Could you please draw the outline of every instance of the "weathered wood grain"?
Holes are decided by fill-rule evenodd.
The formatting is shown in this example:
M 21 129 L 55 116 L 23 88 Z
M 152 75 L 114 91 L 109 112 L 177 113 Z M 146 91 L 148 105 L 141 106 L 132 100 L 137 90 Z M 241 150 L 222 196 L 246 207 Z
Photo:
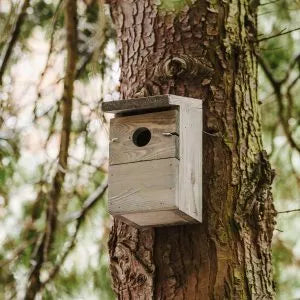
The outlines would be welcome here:
M 202 220 L 202 121 L 202 109 L 188 105 L 182 105 L 180 108 L 180 157 L 179 176 L 177 204 L 181 211 L 201 222 Z
M 130 221 L 129 222 L 135 224 L 133 225 L 143 227 L 148 226 L 164 226 L 180 224 L 187 224 L 192 222 L 192 219 L 187 216 L 182 215 L 179 210 L 168 210 L 164 211 L 160 210 L 162 211 L 154 211 L 141 213 L 141 212 L 126 214 L 122 215 L 121 218 L 126 222 Z
M 121 117 L 118 117 L 111 120 L 110 130 L 109 159 L 111 165 L 148 160 L 176 157 L 178 154 L 177 147 L 178 149 L 178 136 L 174 135 L 168 136 L 162 134 L 168 132 L 169 132 L 178 134 L 177 125 L 177 121 L 178 111 L 176 109 L 166 111 Z M 149 143 L 143 147 L 139 147 L 134 144 L 132 138 L 135 130 L 142 127 L 145 127 L 149 129 L 151 133 L 151 139 Z
M 201 100 L 188 97 L 184 97 L 175 95 L 167 94 L 169 95 L 164 95 L 152 96 L 140 98 L 124 100 L 103 102 L 102 105 L 102 109 L 104 112 L 117 113 L 125 113 L 132 112 L 130 113 L 149 110 L 160 109 L 172 106 L 178 106 L 186 104 L 184 103 L 189 103 L 189 105 L 193 105 L 199 107 L 197 108 L 202 108 L 202 102 Z
M 109 179 L 109 189 L 108 193 L 109 201 L 108 210 L 113 215 L 122 215 L 134 212 L 144 212 L 173 209 L 176 209 L 175 203 L 176 201 L 176 187 L 178 180 L 178 169 L 179 161 L 175 158 L 164 159 L 139 162 L 127 164 L 114 165 L 110 166 Z

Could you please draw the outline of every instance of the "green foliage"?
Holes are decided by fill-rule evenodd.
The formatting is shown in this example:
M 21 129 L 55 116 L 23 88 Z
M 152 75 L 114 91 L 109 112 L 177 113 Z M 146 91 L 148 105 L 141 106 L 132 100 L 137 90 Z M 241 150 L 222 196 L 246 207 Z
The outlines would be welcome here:
M 286 35 L 285 32 L 300 27 L 299 15 L 300 9 L 300 1 L 280 0 L 259 7 L 259 18 L 260 32 L 265 34 L 261 37 L 270 36 L 282 33 L 283 35 L 266 40 L 259 44 L 261 50 L 260 52 L 271 71 L 273 77 L 278 81 L 284 79 L 289 71 L 289 77 L 281 86 L 281 95 L 284 109 L 280 108 L 273 88 L 263 72 L 259 71 L 259 89 L 260 93 L 264 144 L 268 151 L 272 165 L 276 172 L 273 189 L 276 210 L 283 211 L 299 208 L 300 162 L 299 152 L 291 146 L 283 129 L 280 112 L 287 121 L 292 138 L 299 144 L 300 138 L 300 103 L 297 99 L 300 91 L 300 82 L 296 79 L 299 74 L 299 61 L 291 70 L 291 63 L 300 52 L 300 37 L 299 30 Z M 277 299 L 297 299 L 300 295 L 300 275 L 299 254 L 296 250 L 300 245 L 297 239 L 297 232 L 299 232 L 299 212 L 279 214 L 277 220 L 277 228 L 274 234 L 273 249 L 273 264 L 277 294 Z
M 6 71 L 5 83 L 0 92 L 0 225 L 4 230 L 0 231 L 0 299 L 14 298 L 15 290 L 19 296 L 24 290 L 24 285 L 31 266 L 37 243 L 46 225 L 46 210 L 55 171 L 59 167 L 56 160 L 61 126 L 61 91 L 64 73 L 65 39 L 63 1 L 32 0 L 19 39 L 9 63 L 17 69 L 10 73 L 12 67 Z M 48 261 L 43 268 L 43 276 L 47 276 L 60 259 L 74 235 L 76 221 L 73 217 L 80 212 L 86 200 L 105 179 L 105 162 L 107 147 L 106 124 L 99 107 L 105 93 L 115 89 L 112 69 L 116 59 L 115 34 L 108 14 L 100 1 L 78 1 L 79 58 L 72 121 L 72 132 L 69 153 L 69 164 L 59 201 L 57 230 Z M 105 209 L 105 196 L 85 215 L 74 246 L 61 266 L 57 275 L 40 293 L 41 299 L 114 299 L 109 274 L 107 246 L 109 219 Z M 263 140 L 277 174 L 273 189 L 276 207 L 280 211 L 297 208 L 299 199 L 299 153 L 288 142 L 279 118 L 279 110 L 273 89 L 264 73 L 260 70 L 259 93 L 262 104 Z M 278 299 L 291 299 L 299 297 L 300 268 L 299 245 L 296 233 L 300 231 L 297 213 L 279 215 L 274 239 L 273 260 Z M 259 6 L 259 38 L 275 35 L 300 26 L 299 14 L 300 1 L 289 0 L 269 1 L 269 4 Z M 277 80 L 284 78 L 292 60 L 300 53 L 299 32 L 295 32 L 260 42 L 260 52 Z M 289 80 L 282 87 L 284 116 L 288 121 L 292 136 L 296 141 L 300 141 L 300 101 L 290 101 L 287 87 L 299 76 L 300 66 L 299 62 L 291 72 Z M 21 2 L 6 0 L 7 10 L 0 10 L 0 50 L 2 51 L 12 31 Z M 161 0 L 161 12 L 179 12 L 191 1 L 173 0 Z M 290 90 L 291 98 L 296 99 L 300 92 L 300 79 Z M 34 61 L 42 52 L 43 56 L 38 64 Z M 211 1 L 212 8 L 216 1 Z
M 278 78 L 282 77 L 286 71 L 287 64 L 290 62 L 293 57 L 295 51 L 294 48 L 294 42 L 293 38 L 289 35 L 284 35 L 284 36 L 269 40 L 269 41 L 264 44 L 264 48 L 263 55 L 267 60 L 271 68 L 275 73 Z M 278 34 L 281 31 L 279 27 L 277 30 L 274 30 L 274 34 Z
M 26 26 L 23 27 L 23 32 L 24 36 L 22 37 L 27 38 L 31 34 L 31 30 L 32 30 L 37 26 L 41 26 L 42 28 L 46 28 L 47 26 L 51 26 L 51 21 L 55 13 L 56 7 L 55 2 L 57 2 L 58 1 L 51 2 L 53 1 L 43 1 L 37 0 L 39 1 L 33 1 L 30 8 L 27 11 L 28 16 L 26 20 Z M 62 21 L 61 24 L 62 26 Z
M 36 254 L 36 250 L 45 228 L 49 194 L 53 185 L 53 177 L 58 166 L 56 158 L 59 145 L 62 115 L 60 104 L 64 69 L 63 63 L 65 54 L 64 8 L 63 1 L 32 0 L 27 11 L 27 15 L 17 42 L 8 65 L 15 68 L 14 74 L 9 72 L 14 68 L 7 68 L 5 81 L 0 93 L 1 114 L 0 119 L 0 225 L 2 229 L 0 235 L 0 299 L 14 299 L 24 293 L 25 285 Z M 104 85 L 103 76 L 111 76 L 111 67 L 115 60 L 115 55 L 107 55 L 107 44 L 114 44 L 114 34 L 108 14 L 95 0 L 90 6 L 79 0 L 78 5 L 79 60 L 76 86 L 80 88 L 75 94 L 72 121 L 72 131 L 69 152 L 69 167 L 65 177 L 59 202 L 57 218 L 58 222 L 54 241 L 41 274 L 41 281 L 45 280 L 55 266 L 59 265 L 59 272 L 40 293 L 41 299 L 113 299 L 109 276 L 107 246 L 109 219 L 105 209 L 105 196 L 98 200 L 89 212 L 85 213 L 73 246 L 67 253 L 66 259 L 61 263 L 62 255 L 67 251 L 75 231 L 76 221 L 75 216 L 81 213 L 86 200 L 103 182 L 106 176 L 105 165 L 107 148 L 105 132 L 106 124 L 99 123 L 99 119 L 104 120 L 99 107 L 104 92 L 116 87 Z M 8 37 L 18 16 L 19 6 L 7 6 L 8 10 L 1 11 L 0 27 Z M 89 80 L 95 80 L 100 85 L 98 89 L 89 84 Z M 4 33 L 0 40 L 0 48 L 4 46 Z M 37 64 L 35 61 L 39 55 L 43 57 Z M 30 67 L 22 67 L 30 61 Z M 56 77 L 53 84 L 53 73 Z

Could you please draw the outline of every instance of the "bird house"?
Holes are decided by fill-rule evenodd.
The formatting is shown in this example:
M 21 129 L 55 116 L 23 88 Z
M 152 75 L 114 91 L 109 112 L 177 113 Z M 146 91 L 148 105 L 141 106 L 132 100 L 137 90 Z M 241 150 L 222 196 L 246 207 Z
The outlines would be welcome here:
M 158 226 L 193 223 L 202 221 L 202 100 L 171 95 L 163 95 L 136 99 L 118 101 L 104 102 L 102 106 L 103 111 L 116 114 L 110 122 L 108 209 L 113 216 L 121 218 L 125 221 L 140 226 Z

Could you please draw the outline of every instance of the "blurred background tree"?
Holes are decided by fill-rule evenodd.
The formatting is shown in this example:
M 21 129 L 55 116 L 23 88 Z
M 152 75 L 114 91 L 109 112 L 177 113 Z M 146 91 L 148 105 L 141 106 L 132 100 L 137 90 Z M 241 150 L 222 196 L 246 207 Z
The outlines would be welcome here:
M 259 58 L 259 96 L 260 94 L 264 145 L 268 152 L 272 165 L 276 172 L 273 188 L 273 192 L 276 208 L 278 212 L 277 221 L 277 228 L 274 233 L 273 244 L 273 263 L 277 294 L 277 299 L 300 299 L 300 242 L 299 238 L 300 226 L 300 194 L 299 190 L 300 180 L 300 112 L 300 21 L 299 17 L 300 7 L 300 1 L 281 0 L 267 1 L 261 1 L 258 18 L 259 32 L 258 40 L 260 49 Z
M 110 225 L 110 219 L 106 212 L 106 179 L 108 146 L 107 121 L 101 110 L 101 102 L 118 98 L 118 82 L 119 72 L 115 36 L 108 8 L 102 0 L 54 0 L 2 0 L 0 4 L 0 108 L 0 246 L 0 299 L 21 299 L 26 295 L 27 299 L 78 299 L 114 299 L 110 284 L 107 249 L 107 242 Z M 273 246 L 273 260 L 278 299 L 300 299 L 300 241 L 297 235 L 300 231 L 300 201 L 299 196 L 300 174 L 300 100 L 300 37 L 300 0 L 261 0 L 258 17 L 259 69 L 259 88 L 263 126 L 264 143 L 277 174 L 273 188 L 276 207 L 279 212 Z M 66 111 L 65 107 L 71 107 L 72 111 Z M 65 154 L 69 153 L 67 161 Z

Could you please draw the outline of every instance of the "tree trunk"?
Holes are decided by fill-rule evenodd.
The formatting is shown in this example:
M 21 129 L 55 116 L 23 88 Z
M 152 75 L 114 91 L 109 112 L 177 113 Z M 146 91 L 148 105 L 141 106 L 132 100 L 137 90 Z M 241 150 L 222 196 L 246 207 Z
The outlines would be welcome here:
M 219 1 L 191 0 L 114 0 L 109 2 L 116 27 L 121 57 L 121 95 L 122 99 L 167 93 L 204 99 L 203 163 L 203 195 L 204 203 L 202 224 L 138 230 L 115 219 L 109 242 L 113 287 L 119 299 L 255 299 L 272 299 L 274 295 L 271 260 L 271 242 L 276 216 L 270 189 L 273 174 L 262 147 L 257 91 L 256 36 L 256 1 L 244 0 Z

